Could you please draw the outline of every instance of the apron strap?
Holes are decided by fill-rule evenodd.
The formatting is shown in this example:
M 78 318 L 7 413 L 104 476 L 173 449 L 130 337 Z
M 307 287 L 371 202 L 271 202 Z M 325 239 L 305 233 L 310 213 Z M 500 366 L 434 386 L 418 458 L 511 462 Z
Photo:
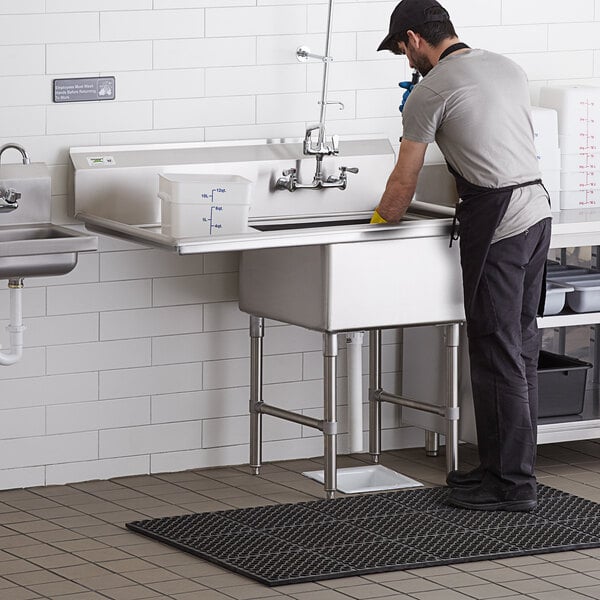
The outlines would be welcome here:
M 466 49 L 470 48 L 467 44 L 460 42 L 459 42 L 450 46 L 443 51 L 438 60 L 439 62 L 450 54 L 454 52 L 462 49 Z

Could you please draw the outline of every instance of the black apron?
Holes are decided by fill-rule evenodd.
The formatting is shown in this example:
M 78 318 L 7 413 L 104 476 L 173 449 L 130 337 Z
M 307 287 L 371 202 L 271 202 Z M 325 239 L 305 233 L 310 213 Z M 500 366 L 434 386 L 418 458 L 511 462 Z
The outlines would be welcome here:
M 496 322 L 489 291 L 482 275 L 490 246 L 495 232 L 506 212 L 513 192 L 516 189 L 542 183 L 541 179 L 499 188 L 486 188 L 468 182 L 447 163 L 448 169 L 455 178 L 458 194 L 461 200 L 457 205 L 450 244 L 460 236 L 461 263 L 463 280 L 464 303 L 469 337 L 492 334 L 495 330 Z M 543 314 L 545 299 L 545 285 L 543 285 L 538 310 L 539 315 Z

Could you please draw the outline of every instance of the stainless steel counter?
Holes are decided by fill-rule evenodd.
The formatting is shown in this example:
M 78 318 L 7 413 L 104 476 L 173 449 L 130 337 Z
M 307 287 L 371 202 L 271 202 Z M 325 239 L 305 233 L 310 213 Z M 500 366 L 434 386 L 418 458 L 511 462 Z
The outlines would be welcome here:
M 294 166 L 303 180 L 312 177 L 316 159 L 302 155 L 302 144 L 292 141 L 264 143 L 238 142 L 218 144 L 127 146 L 71 148 L 71 157 L 74 168 L 74 216 L 83 221 L 90 230 L 184 254 L 239 251 L 269 248 L 331 244 L 448 235 L 456 195 L 454 184 L 444 164 L 426 165 L 417 189 L 415 208 L 427 207 L 428 223 L 415 222 L 420 216 L 415 215 L 401 224 L 371 227 L 368 223 L 396 159 L 391 144 L 386 138 L 342 140 L 339 156 L 323 158 L 324 175 L 335 174 L 341 166 L 358 167 L 359 173 L 349 175 L 347 189 L 279 191 L 274 183 L 284 169 Z M 249 226 L 244 233 L 182 238 L 166 236 L 161 227 L 161 205 L 158 196 L 158 175 L 163 173 L 238 174 L 252 181 Z M 432 198 L 438 204 L 423 202 Z
M 173 238 L 162 234 L 160 225 L 132 225 L 82 212 L 76 215 L 93 232 L 116 236 L 126 240 L 150 245 L 183 255 L 190 254 L 237 251 L 286 247 L 308 246 L 355 242 L 364 242 L 423 237 L 449 236 L 451 219 L 443 217 L 434 221 L 424 221 L 408 220 L 396 225 L 382 225 L 376 227 L 368 223 L 358 224 L 346 224 L 338 219 L 337 224 L 328 226 L 315 222 L 311 226 L 304 221 L 300 228 L 295 228 L 293 221 L 288 225 L 292 228 L 273 231 L 262 231 L 250 226 L 247 232 L 242 234 L 195 238 Z M 366 221 L 370 216 L 358 214 L 352 217 L 349 222 L 361 218 Z

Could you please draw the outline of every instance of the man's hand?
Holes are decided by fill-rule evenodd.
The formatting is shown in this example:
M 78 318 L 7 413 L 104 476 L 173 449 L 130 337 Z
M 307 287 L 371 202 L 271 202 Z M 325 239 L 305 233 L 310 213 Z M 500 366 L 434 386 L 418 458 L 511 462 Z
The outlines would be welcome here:
M 406 90 L 403 95 L 401 104 L 399 107 L 400 112 L 402 112 L 409 96 L 415 86 L 419 81 L 420 77 L 420 73 L 415 69 L 413 73 L 411 81 L 400 82 L 399 85 L 402 88 Z
M 399 82 L 400 87 L 406 90 L 402 97 L 402 101 L 399 107 L 399 111 L 402 112 L 408 98 L 414 87 L 413 83 L 409 81 Z

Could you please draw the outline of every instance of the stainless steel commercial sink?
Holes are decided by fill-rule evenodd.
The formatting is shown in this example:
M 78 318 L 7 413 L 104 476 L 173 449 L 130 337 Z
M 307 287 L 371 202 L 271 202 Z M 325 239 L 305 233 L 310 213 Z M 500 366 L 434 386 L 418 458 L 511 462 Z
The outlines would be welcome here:
M 0 279 L 20 278 L 34 276 L 41 276 L 60 275 L 70 272 L 77 264 L 78 252 L 96 250 L 97 246 L 97 237 L 49 223 L 11 224 L 0 228 Z
M 370 329 L 373 339 L 370 348 L 374 358 L 380 351 L 380 328 L 412 324 L 445 323 L 452 332 L 448 337 L 450 382 L 455 382 L 456 322 L 463 320 L 458 247 L 448 248 L 453 207 L 432 205 L 418 201 L 455 199 L 455 187 L 444 165 L 431 165 L 423 172 L 412 207 L 415 211 L 399 224 L 371 225 L 368 220 L 384 189 L 395 158 L 388 139 L 350 140 L 340 144 L 340 156 L 324 158 L 325 176 L 347 166 L 357 169 L 345 189 L 281 191 L 274 184 L 283 171 L 294 167 L 302 181 L 314 173 L 314 157 L 303 156 L 301 144 L 292 142 L 173 148 L 162 146 L 71 149 L 75 172 L 75 214 L 91 230 L 185 254 L 232 251 L 241 252 L 239 275 L 239 306 L 250 314 L 251 362 L 250 401 L 250 466 L 257 473 L 261 464 L 261 426 L 263 413 L 323 431 L 325 463 L 325 489 L 329 497 L 335 490 L 337 416 L 336 384 L 337 332 Z M 251 206 L 247 230 L 235 234 L 174 239 L 162 232 L 157 196 L 158 173 L 239 174 L 252 181 Z M 263 403 L 262 395 L 262 344 L 265 317 L 323 332 L 324 377 L 323 420 Z M 456 395 L 453 383 L 449 390 L 449 426 L 447 438 L 454 451 L 448 454 L 449 469 L 456 468 Z M 373 358 L 373 388 L 380 389 L 381 368 Z M 376 461 L 380 448 L 375 440 L 371 453 Z M 381 428 L 374 420 L 374 431 Z
M 48 168 L 44 163 L 27 163 L 23 164 L 0 164 L 0 191 L 13 190 L 15 202 L 4 202 L 0 207 L 0 279 L 10 279 L 43 276 L 61 275 L 69 272 L 77 265 L 78 252 L 97 250 L 97 237 L 76 230 L 51 223 L 51 180 Z
M 274 319 L 315 330 L 332 332 L 419 324 L 461 321 L 464 317 L 458 247 L 449 248 L 448 236 L 430 230 L 428 222 L 405 223 L 405 237 L 396 239 L 244 251 L 241 255 L 239 295 L 240 309 L 250 314 Z

